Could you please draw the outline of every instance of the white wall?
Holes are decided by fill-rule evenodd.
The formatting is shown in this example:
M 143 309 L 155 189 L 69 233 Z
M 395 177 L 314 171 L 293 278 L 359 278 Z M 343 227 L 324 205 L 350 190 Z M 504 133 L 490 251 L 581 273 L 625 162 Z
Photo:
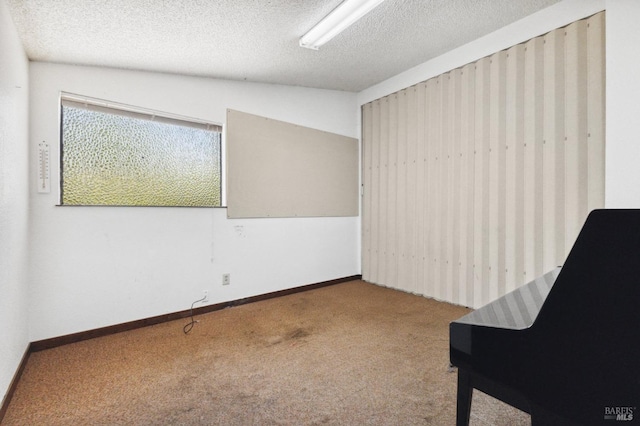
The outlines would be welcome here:
M 0 326 L 0 402 L 4 399 L 12 378 L 29 343 L 27 313 L 28 202 L 28 62 L 5 3 L 1 0 L 0 5 Z
M 42 194 L 36 192 L 35 172 L 31 172 L 31 236 L 30 339 L 34 341 L 186 309 L 208 289 L 212 304 L 352 275 L 359 274 L 359 218 L 312 218 L 227 220 L 225 208 L 58 207 L 59 191 L 55 183 L 59 181 L 59 170 L 52 167 L 52 193 Z M 59 93 L 63 91 L 224 123 L 226 107 L 353 137 L 358 130 L 356 95 L 342 92 L 226 81 L 171 75 L 32 62 L 30 69 L 31 147 L 45 140 L 51 145 L 51 164 L 59 164 Z M 220 280 L 223 273 L 231 273 L 231 285 L 223 287 Z M 30 156 L 31 171 L 37 170 L 37 155 L 33 149 Z
M 607 20 L 606 35 L 607 45 L 606 70 L 607 74 L 606 99 L 607 106 L 606 125 L 606 156 L 605 205 L 609 208 L 640 208 L 640 101 L 640 27 L 638 23 L 640 19 L 640 0 L 607 0 Z

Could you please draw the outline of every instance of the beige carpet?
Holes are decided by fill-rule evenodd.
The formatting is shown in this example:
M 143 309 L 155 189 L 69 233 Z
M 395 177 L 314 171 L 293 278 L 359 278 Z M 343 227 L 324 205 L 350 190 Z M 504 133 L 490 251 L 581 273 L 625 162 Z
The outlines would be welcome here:
M 467 309 L 358 281 L 354 281 L 196 316 L 199 321 L 188 335 L 183 334 L 185 319 L 32 353 L 2 425 L 393 425 L 455 425 L 456 373 L 448 372 L 448 322 L 468 313 Z M 530 425 L 529 416 L 476 391 L 472 406 L 472 425 Z

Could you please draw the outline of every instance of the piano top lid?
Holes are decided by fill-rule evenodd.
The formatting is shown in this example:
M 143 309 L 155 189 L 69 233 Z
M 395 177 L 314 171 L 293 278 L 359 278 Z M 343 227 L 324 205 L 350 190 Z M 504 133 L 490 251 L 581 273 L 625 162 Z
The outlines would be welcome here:
M 492 302 L 452 322 L 459 323 L 513 329 L 525 329 L 531 327 L 562 268 L 558 267 Z

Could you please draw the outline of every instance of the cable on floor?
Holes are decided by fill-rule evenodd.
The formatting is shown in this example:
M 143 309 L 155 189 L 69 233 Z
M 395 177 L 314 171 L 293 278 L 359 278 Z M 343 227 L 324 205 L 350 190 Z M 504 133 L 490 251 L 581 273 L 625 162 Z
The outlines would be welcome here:
M 202 302 L 206 300 L 207 296 L 206 296 L 201 299 L 194 301 L 191 306 L 190 311 L 190 322 L 183 327 L 183 330 L 184 334 L 188 334 L 192 329 L 195 323 L 199 321 L 194 321 L 193 312 L 193 308 L 196 303 Z

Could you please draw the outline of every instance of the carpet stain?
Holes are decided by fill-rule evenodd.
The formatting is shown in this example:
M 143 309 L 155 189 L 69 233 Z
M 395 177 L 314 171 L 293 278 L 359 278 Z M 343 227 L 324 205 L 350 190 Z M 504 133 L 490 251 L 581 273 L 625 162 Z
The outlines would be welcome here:
M 321 421 L 321 424 L 329 424 L 331 422 L 331 418 L 329 416 L 325 416 Z
M 266 339 L 267 346 L 272 346 L 277 345 L 285 341 L 292 341 L 290 340 L 296 341 L 302 339 L 311 335 L 311 334 L 308 330 L 301 328 L 297 328 L 287 333 L 283 337 L 283 335 L 272 336 Z
M 299 328 L 287 334 L 287 339 L 298 339 L 306 337 L 310 335 L 310 334 L 307 330 L 300 328 Z

